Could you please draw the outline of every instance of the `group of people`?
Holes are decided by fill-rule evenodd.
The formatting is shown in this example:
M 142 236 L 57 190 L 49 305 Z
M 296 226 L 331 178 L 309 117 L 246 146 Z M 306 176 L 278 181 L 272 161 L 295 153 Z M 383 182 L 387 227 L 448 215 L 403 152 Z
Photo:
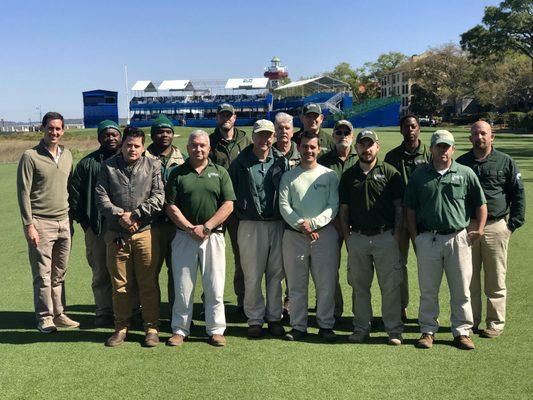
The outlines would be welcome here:
M 228 230 L 235 262 L 234 287 L 238 307 L 247 317 L 249 338 L 259 338 L 267 332 L 294 342 L 307 336 L 309 274 L 316 289 L 316 319 L 320 336 L 326 343 L 338 340 L 333 328 L 344 307 L 339 281 L 340 255 L 343 242 L 348 252 L 347 278 L 352 290 L 353 332 L 347 340 L 360 344 L 369 338 L 372 318 L 371 287 L 375 270 L 381 294 L 382 318 L 389 345 L 401 345 L 409 294 L 406 264 L 411 242 L 417 258 L 420 299 L 418 320 L 422 334 L 415 346 L 430 349 L 439 328 L 439 291 L 444 271 L 450 291 L 451 328 L 457 348 L 472 349 L 471 331 L 491 339 L 500 335 L 505 325 L 507 246 L 512 232 L 524 223 L 525 199 L 520 173 L 511 157 L 493 148 L 494 135 L 489 124 L 481 120 L 471 126 L 472 150 L 454 161 L 455 140 L 448 130 L 435 130 L 428 148 L 421 142 L 419 120 L 413 115 L 404 116 L 399 123 L 403 141 L 381 159 L 378 134 L 368 129 L 355 134 L 350 121 L 338 120 L 330 136 L 321 127 L 324 117 L 319 104 L 305 104 L 300 117 L 303 127 L 295 133 L 291 114 L 277 113 L 275 121 L 257 120 L 250 136 L 235 127 L 236 115 L 232 105 L 225 103 L 217 107 L 217 127 L 211 135 L 202 130 L 193 130 L 187 140 L 187 159 L 173 143 L 174 127 L 164 114 L 154 120 L 150 130 L 152 144 L 145 148 L 145 131 L 130 126 L 122 130 L 116 123 L 107 120 L 98 124 L 99 149 L 83 158 L 73 171 L 72 154 L 59 143 L 64 132 L 62 115 L 50 111 L 43 117 L 43 140 L 21 156 L 17 177 L 18 195 L 33 277 L 35 311 L 40 332 L 47 333 L 80 324 L 64 314 L 62 290 L 70 250 L 72 221 L 77 221 L 83 229 L 95 303 L 95 325 L 116 327 L 106 346 L 118 346 L 126 340 L 133 316 L 140 312 L 146 334 L 144 344 L 150 348 L 159 344 L 160 272 L 166 263 L 172 335 L 166 344 L 180 347 L 190 334 L 197 272 L 201 273 L 206 330 L 211 345 L 224 347 L 226 323 L 223 297 L 226 273 L 225 234 Z M 487 301 L 485 330 L 481 330 L 481 270 L 485 270 L 483 286 Z M 290 315 L 290 331 L 286 332 L 281 322 L 284 310 Z M 285 301 L 281 284 L 286 281 Z

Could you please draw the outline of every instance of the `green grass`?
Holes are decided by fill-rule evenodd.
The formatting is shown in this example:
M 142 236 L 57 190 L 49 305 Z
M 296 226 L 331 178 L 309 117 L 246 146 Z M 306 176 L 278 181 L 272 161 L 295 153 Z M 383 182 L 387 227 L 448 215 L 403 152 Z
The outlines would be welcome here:
M 446 283 L 442 287 L 440 321 L 443 327 L 435 347 L 427 351 L 415 349 L 413 344 L 420 334 L 414 319 L 406 325 L 406 345 L 396 348 L 385 345 L 386 334 L 382 331 L 374 332 L 369 344 L 351 345 L 345 341 L 351 329 L 350 313 L 351 304 L 347 282 L 344 251 L 341 278 L 345 301 L 344 317 L 337 331 L 342 336 L 336 345 L 323 344 L 314 338 L 317 331 L 315 324 L 310 330 L 312 339 L 305 343 L 291 343 L 267 337 L 257 341 L 246 340 L 246 324 L 233 314 L 235 299 L 232 287 L 232 256 L 227 239 L 228 278 L 226 284 L 228 347 L 215 349 L 206 343 L 203 322 L 196 318 L 193 339 L 181 348 L 171 348 L 161 345 L 153 350 L 140 347 L 142 331 L 132 332 L 127 343 L 116 349 L 105 348 L 103 344 L 112 331 L 108 329 L 92 329 L 92 311 L 91 274 L 85 259 L 83 238 L 77 225 L 66 284 L 69 314 L 83 323 L 81 329 L 46 336 L 36 331 L 32 305 L 31 275 L 16 200 L 16 164 L 0 165 L 0 195 L 2 199 L 0 237 L 2 280 L 0 302 L 0 399 L 55 399 L 200 398 L 235 399 L 278 398 L 362 398 L 435 399 L 496 398 L 525 399 L 531 397 L 533 369 L 532 343 L 529 335 L 533 329 L 531 262 L 532 213 L 528 207 L 526 225 L 512 236 L 509 254 L 507 323 L 504 335 L 494 340 L 474 338 L 477 349 L 471 352 L 460 351 L 451 346 L 452 335 L 449 331 L 449 299 Z M 521 167 L 529 204 L 533 201 L 533 139 L 510 134 L 497 136 L 496 146 L 512 155 Z M 412 253 L 409 264 L 411 299 L 408 315 L 412 318 L 417 316 L 418 294 L 415 259 Z M 398 143 L 401 137 L 395 128 L 378 129 L 382 145 L 381 156 Z M 457 156 L 468 148 L 466 129 L 454 129 L 458 145 Z M 162 339 L 170 337 L 166 302 L 163 306 Z M 190 129 L 179 129 L 178 145 L 184 151 L 186 136 Z M 379 315 L 380 302 L 378 292 L 373 288 L 374 310 Z M 94 130 L 66 134 L 93 136 Z M 425 130 L 421 138 L 428 144 L 429 130 Z M 310 307 L 314 302 L 314 296 L 310 294 Z

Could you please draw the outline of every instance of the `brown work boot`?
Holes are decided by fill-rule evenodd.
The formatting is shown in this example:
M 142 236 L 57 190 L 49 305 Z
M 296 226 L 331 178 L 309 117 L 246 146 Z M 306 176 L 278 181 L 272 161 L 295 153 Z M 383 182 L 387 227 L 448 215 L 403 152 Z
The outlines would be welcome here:
M 501 335 L 503 331 L 499 329 L 493 328 L 488 328 L 481 332 L 480 336 L 484 338 L 488 338 L 493 339 L 491 338 L 496 338 Z
M 463 350 L 470 350 L 475 349 L 474 343 L 472 341 L 469 336 L 465 335 L 460 335 L 455 337 L 454 338 L 454 343 L 457 348 Z
M 46 334 L 50 333 L 57 332 L 57 329 L 53 322 L 51 318 L 45 318 L 40 320 L 39 320 L 37 328 L 41 333 L 45 333 Z
M 56 327 L 69 328 L 75 328 L 79 327 L 80 323 L 71 319 L 67 316 L 65 314 L 61 314 L 55 317 L 54 316 L 53 322 Z
M 183 335 L 179 334 L 175 334 L 170 338 L 168 339 L 167 344 L 169 346 L 179 346 L 183 345 L 185 338 Z
M 209 337 L 209 344 L 216 347 L 222 347 L 226 345 L 226 340 L 224 336 L 219 334 L 213 334 L 213 335 Z
M 272 322 L 268 322 L 268 329 L 271 335 L 274 336 L 280 337 L 285 335 L 285 331 L 280 321 L 270 321 Z
M 119 330 L 116 330 L 114 334 L 110 337 L 107 339 L 106 344 L 107 347 L 115 347 L 121 345 L 125 340 L 127 333 L 127 329 L 123 329 Z
M 158 333 L 155 329 L 150 329 L 146 334 L 144 342 L 145 347 L 156 347 L 160 342 L 159 338 Z
M 415 343 L 415 347 L 423 349 L 427 349 L 432 348 L 435 337 L 433 334 L 429 333 L 422 333 L 422 334 L 419 340 Z

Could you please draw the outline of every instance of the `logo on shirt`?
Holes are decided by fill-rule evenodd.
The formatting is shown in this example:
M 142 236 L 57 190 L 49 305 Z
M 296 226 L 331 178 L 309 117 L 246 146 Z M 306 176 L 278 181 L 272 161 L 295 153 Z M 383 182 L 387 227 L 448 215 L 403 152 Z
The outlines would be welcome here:
M 208 178 L 216 177 L 220 177 L 220 174 L 216 172 L 209 172 L 208 174 Z
M 385 179 L 385 175 L 383 174 L 377 174 L 377 172 L 374 176 L 374 180 L 380 180 Z
M 460 175 L 452 175 L 451 180 L 452 183 L 463 184 L 464 182 L 464 176 Z
M 521 174 L 519 171 L 516 175 L 516 180 L 520 180 L 521 178 Z

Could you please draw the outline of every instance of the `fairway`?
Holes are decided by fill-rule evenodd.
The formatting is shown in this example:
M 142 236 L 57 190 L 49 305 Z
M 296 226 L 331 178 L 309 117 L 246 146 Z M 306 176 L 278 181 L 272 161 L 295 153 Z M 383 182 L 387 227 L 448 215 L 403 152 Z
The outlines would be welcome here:
M 492 340 L 472 336 L 477 350 L 466 352 L 453 348 L 450 330 L 448 289 L 445 280 L 441 292 L 440 330 L 434 349 L 420 350 L 413 346 L 419 334 L 416 318 L 418 310 L 418 286 L 414 253 L 409 259 L 410 302 L 402 347 L 387 346 L 387 336 L 381 327 L 372 333 L 370 341 L 360 345 L 348 344 L 347 337 L 351 332 L 351 290 L 346 281 L 346 250 L 340 267 L 344 301 L 344 314 L 336 329 L 340 339 L 334 344 L 323 344 L 318 340 L 314 312 L 310 314 L 310 339 L 305 342 L 288 342 L 265 335 L 261 340 L 247 340 L 245 321 L 236 315 L 232 282 L 233 258 L 228 237 L 226 241 L 227 268 L 225 292 L 228 346 L 222 349 L 208 346 L 203 321 L 199 319 L 201 286 L 199 281 L 196 290 L 196 307 L 191 339 L 178 349 L 162 345 L 152 349 L 140 347 L 145 334 L 138 327 L 131 331 L 125 344 L 117 348 L 106 348 L 103 344 L 113 329 L 94 329 L 93 324 L 93 303 L 90 268 L 87 264 L 82 229 L 76 225 L 66 284 L 68 315 L 81 322 L 81 328 L 47 335 L 37 332 L 33 309 L 31 272 L 17 204 L 15 163 L 0 164 L 0 196 L 4 205 L 0 210 L 0 271 L 4 277 L 0 285 L 0 399 L 310 399 L 529 399 L 533 390 L 533 348 L 530 334 L 533 330 L 532 283 L 532 260 L 533 214 L 529 205 L 533 203 L 533 138 L 510 134 L 497 134 L 494 146 L 512 156 L 521 168 L 527 198 L 526 225 L 512 235 L 509 250 L 507 323 L 503 336 Z M 377 158 L 383 159 L 386 152 L 399 144 L 401 137 L 397 128 L 378 128 L 382 148 Z M 65 145 L 95 138 L 95 129 L 65 133 Z M 457 144 L 456 158 L 469 148 L 466 128 L 452 128 Z M 166 340 L 170 335 L 168 307 L 163 293 L 161 339 Z M 176 128 L 180 136 L 175 142 L 183 152 L 190 128 Z M 374 279 L 373 296 L 374 315 L 381 315 L 377 283 Z M 431 129 L 424 128 L 421 135 L 422 141 L 428 145 Z M 166 288 L 166 273 L 161 273 L 161 287 Z M 314 295 L 311 288 L 309 307 L 314 307 Z M 73 151 L 77 160 L 85 153 Z

